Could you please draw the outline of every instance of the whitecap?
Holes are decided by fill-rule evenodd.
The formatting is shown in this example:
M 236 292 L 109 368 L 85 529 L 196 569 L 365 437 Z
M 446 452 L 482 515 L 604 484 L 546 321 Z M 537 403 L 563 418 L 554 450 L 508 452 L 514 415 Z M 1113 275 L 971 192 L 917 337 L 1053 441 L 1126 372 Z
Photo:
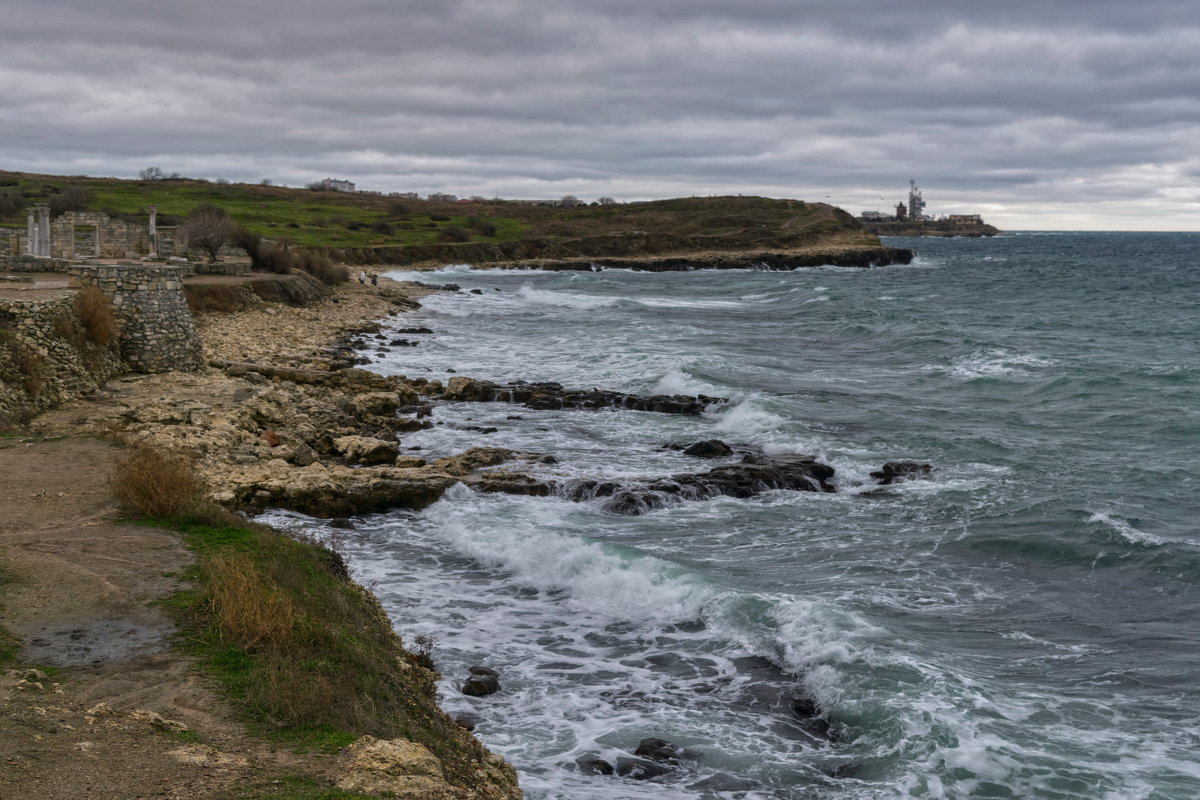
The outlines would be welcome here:
M 1102 512 L 1093 512 L 1087 521 L 1091 523 L 1101 523 L 1128 543 L 1146 547 L 1157 547 L 1169 543 L 1168 539 L 1137 529 L 1125 521 L 1111 516 Z

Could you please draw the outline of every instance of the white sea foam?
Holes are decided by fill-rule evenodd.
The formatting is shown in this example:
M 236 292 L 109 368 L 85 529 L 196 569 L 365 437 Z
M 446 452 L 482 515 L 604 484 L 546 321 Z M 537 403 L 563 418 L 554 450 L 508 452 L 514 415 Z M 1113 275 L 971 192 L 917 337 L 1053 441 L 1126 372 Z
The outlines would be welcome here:
M 990 349 L 955 359 L 949 369 L 949 373 L 957 377 L 969 379 L 988 377 L 1021 376 L 1032 374 L 1035 370 L 1054 365 L 1055 361 L 1038 355 L 1008 351 L 999 349 Z
M 543 289 L 537 289 L 527 284 L 521 287 L 516 294 L 528 302 L 543 305 L 588 310 L 612 306 L 622 301 L 619 297 L 601 297 Z
M 652 390 L 652 394 L 721 396 L 726 394 L 728 390 L 697 378 L 681 367 L 673 367 L 656 382 Z
M 1093 512 L 1087 521 L 1091 523 L 1101 523 L 1126 542 L 1145 547 L 1157 547 L 1166 544 L 1171 540 L 1138 529 L 1123 520 L 1102 512 Z

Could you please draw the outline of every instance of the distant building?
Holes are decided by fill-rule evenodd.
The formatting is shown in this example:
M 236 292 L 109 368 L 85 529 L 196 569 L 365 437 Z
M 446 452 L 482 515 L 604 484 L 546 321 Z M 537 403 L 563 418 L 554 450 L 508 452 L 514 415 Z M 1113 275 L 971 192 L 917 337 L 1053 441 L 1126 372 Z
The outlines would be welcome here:
M 947 221 L 955 225 L 965 226 L 982 225 L 983 222 L 980 214 L 952 214 L 947 216 Z
M 887 220 L 889 218 L 883 212 L 877 211 L 863 211 L 860 215 L 860 219 L 865 222 L 878 222 Z
M 432 202 L 451 203 L 457 202 L 457 196 L 452 194 L 442 193 L 432 193 L 427 196 L 428 201 Z
M 895 218 L 898 222 L 907 219 L 908 212 L 905 204 L 902 202 L 897 204 L 895 212 Z
M 352 181 L 327 178 L 317 182 L 317 187 L 321 190 L 345 192 L 356 192 L 356 187 Z

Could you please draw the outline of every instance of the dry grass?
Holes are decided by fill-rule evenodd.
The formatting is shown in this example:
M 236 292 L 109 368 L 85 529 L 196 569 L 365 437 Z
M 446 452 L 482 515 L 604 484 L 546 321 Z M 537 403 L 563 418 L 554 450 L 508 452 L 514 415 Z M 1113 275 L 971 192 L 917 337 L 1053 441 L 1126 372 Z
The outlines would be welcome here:
M 240 553 L 213 553 L 206 564 L 209 577 L 207 599 L 208 611 L 214 624 L 223 637 L 236 641 L 248 651 L 286 652 L 300 615 L 296 604 L 265 576 L 261 567 Z
M 142 445 L 116 461 L 110 487 L 114 495 L 131 514 L 162 518 L 176 517 L 193 513 L 204 504 L 206 497 L 205 485 L 195 472 L 193 460 L 179 454 L 165 452 Z
M 94 286 L 89 286 L 79 292 L 74 301 L 76 314 L 83 327 L 86 338 L 91 343 L 102 347 L 107 345 L 117 337 L 119 330 L 119 325 L 110 299 Z
M 216 284 L 212 285 L 199 284 L 201 285 L 185 285 L 184 292 L 189 308 L 193 313 L 206 312 L 217 312 L 228 313 L 242 310 L 254 304 L 257 300 L 256 295 L 246 287 Z

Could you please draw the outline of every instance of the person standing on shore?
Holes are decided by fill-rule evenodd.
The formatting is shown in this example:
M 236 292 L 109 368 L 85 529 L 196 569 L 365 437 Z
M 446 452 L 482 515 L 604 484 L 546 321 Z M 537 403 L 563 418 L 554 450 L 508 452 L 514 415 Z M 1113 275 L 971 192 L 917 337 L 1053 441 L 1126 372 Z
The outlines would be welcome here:
M 361 284 L 365 285 L 366 281 L 366 275 L 365 270 L 360 270 L 359 274 L 358 279 Z
M 370 277 L 370 281 L 372 286 L 378 286 L 378 273 L 372 273 Z

